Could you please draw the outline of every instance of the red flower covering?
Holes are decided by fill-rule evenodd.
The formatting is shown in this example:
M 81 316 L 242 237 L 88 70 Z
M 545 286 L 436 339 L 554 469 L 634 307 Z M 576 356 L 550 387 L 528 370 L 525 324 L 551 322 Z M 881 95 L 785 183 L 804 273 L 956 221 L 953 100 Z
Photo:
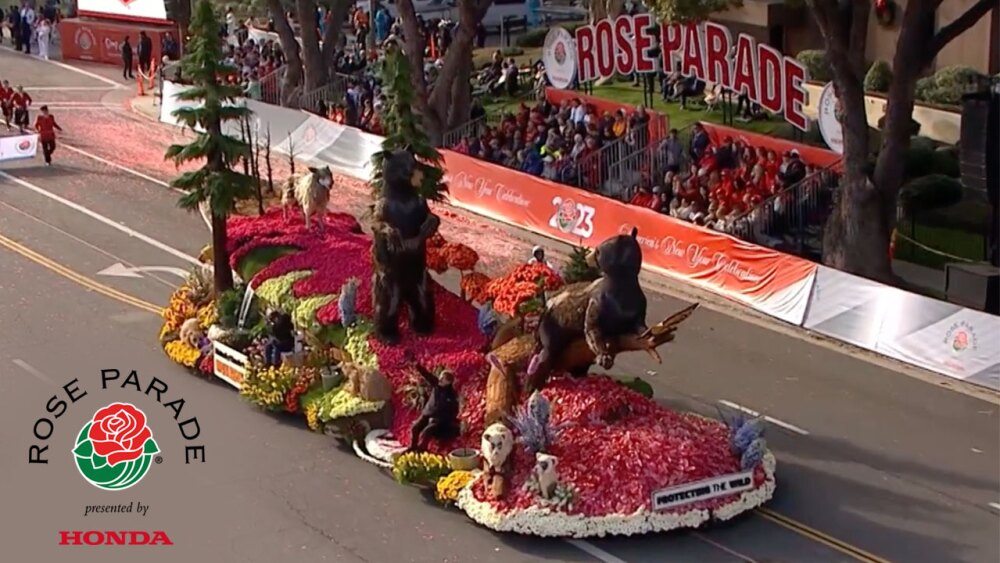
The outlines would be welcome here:
M 205 375 L 210 376 L 214 375 L 214 354 L 211 352 L 208 353 L 203 355 L 203 356 L 198 364 L 198 368 L 199 372 Z

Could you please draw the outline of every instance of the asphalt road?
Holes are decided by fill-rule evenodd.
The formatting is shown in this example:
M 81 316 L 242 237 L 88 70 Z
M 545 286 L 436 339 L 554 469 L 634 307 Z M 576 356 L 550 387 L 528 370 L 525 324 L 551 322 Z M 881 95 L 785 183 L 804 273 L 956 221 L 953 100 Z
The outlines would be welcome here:
M 297 423 L 253 411 L 230 389 L 192 376 L 170 363 L 155 342 L 160 320 L 128 298 L 164 304 L 177 279 L 167 272 L 123 279 L 96 275 L 111 264 L 187 267 L 180 254 L 194 255 L 208 238 L 200 219 L 175 208 L 175 195 L 158 184 L 63 147 L 53 168 L 28 161 L 0 168 L 0 317 L 0 440 L 7 447 L 0 459 L 0 505 L 6 513 L 0 537 L 4 561 L 125 560 L 120 548 L 59 548 L 58 530 L 166 530 L 175 544 L 167 553 L 144 549 L 145 560 L 244 561 L 483 561 L 730 562 L 734 561 L 831 562 L 837 561 L 992 562 L 1000 560 L 995 503 L 1000 502 L 1000 423 L 996 400 L 975 398 L 776 330 L 705 307 L 690 319 L 660 367 L 637 355 L 621 358 L 615 371 L 645 376 L 665 403 L 715 416 L 721 400 L 765 413 L 775 419 L 768 440 L 778 459 L 778 493 L 767 509 L 703 531 L 590 541 L 584 544 L 496 535 L 440 508 Z M 87 123 L 157 129 L 122 110 L 123 91 L 109 90 L 105 81 L 0 51 L 0 78 L 16 74 L 24 84 L 59 90 L 39 90 L 36 99 L 59 95 L 61 116 L 72 125 L 64 141 L 93 155 L 165 179 L 161 169 L 147 168 L 116 138 L 95 137 Z M 112 400 L 130 401 L 146 411 L 164 459 L 137 488 L 112 495 L 84 485 L 71 460 L 72 442 L 86 418 Z M 162 401 L 185 398 L 184 417 L 198 416 L 207 462 L 185 465 L 183 441 L 170 412 L 133 388 L 101 390 L 101 369 L 137 370 L 143 390 L 154 376 L 170 386 Z M 46 400 L 75 377 L 89 393 L 55 422 L 48 465 L 27 464 L 33 422 L 45 413 Z M 83 515 L 85 505 L 134 501 L 150 506 L 147 515 Z M 650 290 L 652 322 L 683 306 L 683 301 Z M 530 246 L 532 237 L 513 232 L 502 244 Z M 86 67 L 98 76 L 114 76 L 108 69 Z

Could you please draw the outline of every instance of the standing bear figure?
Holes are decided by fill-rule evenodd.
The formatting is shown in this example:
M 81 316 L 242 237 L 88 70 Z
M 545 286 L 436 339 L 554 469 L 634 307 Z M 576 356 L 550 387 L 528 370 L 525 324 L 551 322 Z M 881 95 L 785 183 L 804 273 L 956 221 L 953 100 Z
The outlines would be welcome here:
M 537 331 L 536 355 L 531 360 L 528 370 L 528 392 L 539 389 L 544 385 L 551 370 L 560 360 L 563 354 L 574 341 L 584 337 L 599 366 L 609 370 L 613 365 L 618 339 L 630 335 L 639 336 L 647 330 L 646 322 L 647 300 L 638 280 L 642 264 L 642 252 L 637 237 L 637 229 L 633 228 L 630 234 L 618 235 L 605 240 L 587 258 L 602 271 L 602 277 L 594 282 L 581 282 L 567 286 L 548 300 Z M 591 366 L 585 364 L 572 368 L 572 376 L 585 376 Z
M 372 211 L 373 249 L 373 295 L 376 336 L 385 343 L 394 344 L 399 341 L 399 313 L 401 304 L 405 303 L 409 309 L 410 326 L 416 333 L 429 334 L 434 330 L 435 311 L 429 276 L 426 265 L 426 241 L 438 230 L 440 218 L 431 212 L 426 200 L 418 194 L 417 189 L 424 177 L 414 155 L 400 149 L 386 156 L 383 173 L 383 189 L 378 195 Z

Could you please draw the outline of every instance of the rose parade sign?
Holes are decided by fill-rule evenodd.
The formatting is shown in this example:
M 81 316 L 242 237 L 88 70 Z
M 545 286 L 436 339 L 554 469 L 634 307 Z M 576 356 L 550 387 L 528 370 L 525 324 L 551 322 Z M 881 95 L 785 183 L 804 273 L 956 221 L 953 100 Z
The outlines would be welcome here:
M 743 94 L 769 112 L 782 115 L 786 121 L 803 131 L 808 130 L 808 120 L 803 110 L 808 94 L 805 88 L 807 69 L 798 61 L 742 32 L 734 37 L 728 28 L 715 22 L 679 23 L 656 22 L 651 13 L 623 15 L 579 27 L 575 31 L 575 50 L 576 78 L 582 82 L 604 79 L 616 75 L 678 71 L 682 75 L 713 84 L 721 84 L 724 89 L 738 95 Z

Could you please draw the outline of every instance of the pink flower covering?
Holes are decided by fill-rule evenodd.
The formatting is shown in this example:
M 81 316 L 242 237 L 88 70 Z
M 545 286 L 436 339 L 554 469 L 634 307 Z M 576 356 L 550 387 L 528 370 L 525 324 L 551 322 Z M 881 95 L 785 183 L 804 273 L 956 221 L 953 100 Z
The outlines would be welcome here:
M 543 392 L 552 404 L 553 424 L 565 425 L 550 452 L 559 457 L 559 477 L 574 486 L 580 494 L 570 512 L 591 516 L 632 513 L 641 508 L 648 508 L 652 492 L 670 486 L 739 471 L 739 460 L 730 452 L 728 429 L 718 422 L 669 410 L 606 377 L 592 376 L 581 380 L 556 376 Z M 404 404 L 402 389 L 413 376 L 405 360 L 405 352 L 410 349 L 427 368 L 448 367 L 455 373 L 455 384 L 462 400 L 460 418 L 466 432 L 450 444 L 432 444 L 432 450 L 442 454 L 458 447 L 478 448 L 484 425 L 485 390 L 489 367 L 479 350 L 485 342 L 477 327 L 476 309 L 437 283 L 433 283 L 437 328 L 431 336 L 417 336 L 409 330 L 404 308 L 400 344 L 388 347 L 372 336 L 369 344 L 378 358 L 380 370 L 394 386 L 392 432 L 405 444 L 409 442 L 410 427 L 420 413 Z M 295 283 L 293 291 L 297 297 L 337 293 L 349 277 L 360 278 L 357 306 L 360 315 L 371 316 L 371 238 L 353 233 L 346 218 L 339 229 L 330 228 L 324 236 L 303 232 L 296 224 L 283 231 L 271 213 L 262 218 L 241 219 L 235 232 L 249 236 L 256 229 L 248 224 L 258 221 L 263 238 L 242 243 L 237 251 L 246 246 L 258 247 L 276 241 L 292 242 L 303 251 L 276 259 L 256 276 L 254 284 L 297 270 L 310 270 L 314 274 Z M 523 509 L 536 503 L 532 494 L 521 489 L 534 464 L 534 458 L 519 447 L 515 456 L 510 493 L 494 507 L 502 511 Z M 323 324 L 338 322 L 339 309 L 334 301 L 320 310 L 317 317 Z M 696 503 L 695 508 L 714 508 L 732 500 L 720 498 Z M 480 483 L 472 489 L 479 500 L 487 498 Z M 764 483 L 764 471 L 756 470 L 756 485 Z

